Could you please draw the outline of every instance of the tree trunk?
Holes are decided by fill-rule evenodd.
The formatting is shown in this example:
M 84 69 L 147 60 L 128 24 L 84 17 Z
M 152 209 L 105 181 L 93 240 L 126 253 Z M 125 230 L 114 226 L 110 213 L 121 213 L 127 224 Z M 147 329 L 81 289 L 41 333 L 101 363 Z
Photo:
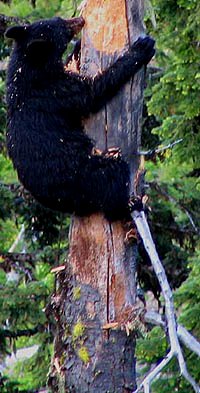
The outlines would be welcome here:
M 52 299 L 52 304 L 58 327 L 55 340 L 55 351 L 49 379 L 49 385 L 53 392 L 123 393 L 132 391 L 135 386 L 135 338 L 133 333 L 127 334 L 124 328 L 129 320 L 133 320 L 133 316 L 135 308 L 135 269 L 137 253 L 136 244 L 132 243 L 126 244 L 125 239 L 127 228 L 123 223 L 117 222 L 110 224 L 100 213 L 89 217 L 82 218 L 74 217 L 72 221 L 70 233 L 70 250 L 66 269 L 58 275 L 58 288 Z M 82 14 L 86 21 L 83 33 L 81 62 L 83 74 L 93 75 L 109 66 L 142 32 L 143 0 L 88 0 Z M 103 149 L 113 146 L 121 148 L 123 153 L 130 165 L 133 185 L 135 172 L 138 166 L 137 151 L 140 144 L 140 124 L 142 109 L 143 72 L 139 72 L 101 112 L 90 118 L 86 125 L 87 132 L 96 142 L 98 148 Z M 110 323 L 116 323 L 116 330 L 110 328 Z

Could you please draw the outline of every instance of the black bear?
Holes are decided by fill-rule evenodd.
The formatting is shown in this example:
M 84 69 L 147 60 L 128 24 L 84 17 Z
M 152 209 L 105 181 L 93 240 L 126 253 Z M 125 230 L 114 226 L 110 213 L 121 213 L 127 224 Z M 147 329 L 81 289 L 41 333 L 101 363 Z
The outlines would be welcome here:
M 71 39 L 82 29 L 84 22 L 83 17 L 66 20 L 57 17 L 47 20 L 42 20 L 26 26 L 12 26 L 6 32 L 6 37 L 14 39 L 15 43 L 9 64 L 7 78 L 7 102 L 8 112 L 7 145 L 9 154 L 17 171 L 19 179 L 24 186 L 41 204 L 52 209 L 83 216 L 100 211 L 110 220 L 122 219 L 128 215 L 129 187 L 129 166 L 121 157 L 115 158 L 108 155 L 94 155 L 93 142 L 85 133 L 83 129 L 83 119 L 98 110 L 117 93 L 121 86 L 127 82 L 143 65 L 148 63 L 154 54 L 154 40 L 149 37 L 139 38 L 132 46 L 129 51 L 120 58 L 109 68 L 92 79 L 65 70 L 62 60 L 63 55 Z

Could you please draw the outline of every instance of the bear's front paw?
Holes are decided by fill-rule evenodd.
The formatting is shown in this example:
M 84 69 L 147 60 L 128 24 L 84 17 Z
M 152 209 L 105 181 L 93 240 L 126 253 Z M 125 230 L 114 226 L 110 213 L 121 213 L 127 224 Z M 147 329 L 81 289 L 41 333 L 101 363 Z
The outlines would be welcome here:
M 133 44 L 131 48 L 131 52 L 132 52 L 134 57 L 136 60 L 136 65 L 138 62 L 138 65 L 143 64 L 147 64 L 155 54 L 155 50 L 154 46 L 155 44 L 155 40 L 149 36 L 144 36 L 146 37 L 139 37 Z
M 144 36 L 146 37 L 140 37 L 135 41 L 131 47 L 131 50 L 134 51 L 148 51 L 154 48 L 155 42 L 155 41 L 152 37 L 148 36 Z

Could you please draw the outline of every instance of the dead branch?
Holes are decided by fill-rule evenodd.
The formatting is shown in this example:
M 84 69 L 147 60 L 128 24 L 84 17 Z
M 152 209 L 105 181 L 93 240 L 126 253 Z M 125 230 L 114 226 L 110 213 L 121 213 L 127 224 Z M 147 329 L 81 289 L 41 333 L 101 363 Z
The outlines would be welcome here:
M 21 270 L 25 273 L 27 273 L 27 271 L 31 272 L 31 268 L 33 268 L 36 260 L 36 255 L 35 255 L 31 253 L 16 253 L 4 252 L 0 252 L 0 269 L 4 270 L 8 274 L 12 269 L 13 268 L 17 270 Z M 29 268 L 25 267 L 27 264 L 31 266 Z
M 134 393 L 138 393 L 142 388 L 145 393 L 150 393 L 150 387 L 152 382 L 156 377 L 169 362 L 173 357 L 177 358 L 181 374 L 192 386 L 196 393 L 200 393 L 200 388 L 196 382 L 193 378 L 188 372 L 181 348 L 177 331 L 177 326 L 172 292 L 170 287 L 166 276 L 165 271 L 160 260 L 153 241 L 149 227 L 144 212 L 134 211 L 132 214 L 133 219 L 137 228 L 139 234 L 144 244 L 144 246 L 148 254 L 155 272 L 161 288 L 165 303 L 165 313 L 168 332 L 170 345 L 170 350 L 166 357 L 162 360 L 160 364 L 155 367 L 144 379 L 140 386 L 136 389 Z
M 14 339 L 25 336 L 28 337 L 30 337 L 40 332 L 44 332 L 45 328 L 44 325 L 39 324 L 39 325 L 34 328 L 30 329 L 26 329 L 22 330 L 11 331 L 7 329 L 1 329 L 0 332 L 0 336 L 2 336 L 6 338 L 12 338 Z
M 15 240 L 9 249 L 10 254 L 12 252 L 13 252 L 19 243 L 19 242 L 23 240 L 24 236 L 25 230 L 24 224 L 22 224 L 20 231 L 17 236 Z
M 182 325 L 178 324 L 177 325 L 177 333 L 180 340 L 185 346 L 193 352 L 195 352 L 200 358 L 200 344 L 195 338 L 195 337 L 190 334 Z M 165 323 L 162 318 L 162 316 L 158 313 L 154 311 L 147 311 L 144 316 L 145 323 L 149 323 L 153 325 L 160 326 L 165 329 Z
M 166 227 L 167 226 L 162 223 L 158 222 L 155 222 L 154 225 L 155 228 L 156 226 L 158 230 L 165 228 L 172 233 L 184 235 L 192 236 L 197 232 L 192 228 L 180 227 L 174 224 L 169 225 Z
M 186 215 L 188 218 L 193 229 L 194 229 L 195 233 L 199 233 L 199 229 L 195 224 L 191 214 L 188 209 L 175 198 L 168 194 L 168 192 L 157 184 L 156 182 L 148 182 L 149 186 L 153 188 L 161 195 L 172 203 L 179 207 Z
M 183 140 L 183 138 L 181 138 L 177 140 L 168 144 L 168 145 L 160 147 L 161 148 L 157 147 L 153 149 L 151 149 L 147 151 L 139 151 L 139 153 L 137 154 L 144 156 L 153 156 L 162 152 L 166 150 L 171 149 L 176 145 L 182 142 Z

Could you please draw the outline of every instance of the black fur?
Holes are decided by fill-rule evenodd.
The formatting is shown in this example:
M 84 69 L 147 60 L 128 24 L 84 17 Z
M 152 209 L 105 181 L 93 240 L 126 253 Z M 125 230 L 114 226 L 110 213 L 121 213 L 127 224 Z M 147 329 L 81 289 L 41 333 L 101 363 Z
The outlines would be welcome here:
M 62 56 L 69 42 L 75 34 L 83 25 L 83 19 L 79 18 L 66 21 L 57 17 L 52 19 L 39 21 L 27 26 L 17 26 L 9 28 L 5 36 L 15 39 L 15 43 L 9 65 L 7 79 L 7 95 L 8 117 L 7 144 L 9 154 L 18 173 L 19 179 L 25 187 L 43 205 L 50 208 L 82 216 L 101 210 L 111 220 L 123 218 L 127 214 L 129 195 L 129 169 L 127 163 L 121 158 L 105 157 L 92 154 L 93 143 L 84 132 L 82 122 L 83 118 L 88 117 L 90 113 L 96 112 L 109 100 L 115 95 L 122 85 L 128 81 L 143 65 L 149 62 L 154 53 L 154 42 L 150 37 L 140 38 L 134 43 L 131 49 L 106 71 L 91 79 L 64 70 Z

